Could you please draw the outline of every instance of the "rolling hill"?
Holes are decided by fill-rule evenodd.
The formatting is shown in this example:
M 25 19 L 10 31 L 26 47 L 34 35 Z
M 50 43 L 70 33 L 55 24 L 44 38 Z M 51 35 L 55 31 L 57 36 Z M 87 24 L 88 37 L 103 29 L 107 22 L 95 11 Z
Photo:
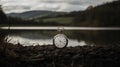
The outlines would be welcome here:
M 67 14 L 65 12 L 61 12 L 49 11 L 40 10 L 38 11 L 29 11 L 21 13 L 12 13 L 8 14 L 8 16 L 20 18 L 25 19 L 32 19 L 42 17 L 57 17 L 55 16 L 60 15 Z

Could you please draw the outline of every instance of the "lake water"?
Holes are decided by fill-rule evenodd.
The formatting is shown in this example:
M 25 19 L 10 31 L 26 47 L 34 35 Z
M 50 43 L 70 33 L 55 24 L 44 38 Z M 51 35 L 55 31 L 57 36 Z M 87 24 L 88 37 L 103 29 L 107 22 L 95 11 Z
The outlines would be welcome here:
M 58 33 L 51 32 L 47 32 L 47 34 L 45 33 L 44 35 L 43 32 L 37 32 L 40 31 L 44 31 L 42 30 L 47 31 L 45 30 L 49 31 L 54 30 L 54 31 L 58 30 L 62 30 L 67 33 L 66 34 L 66 35 L 73 36 L 76 35 L 76 36 L 77 39 L 77 37 L 78 35 L 79 39 L 83 39 L 82 38 L 85 40 L 87 39 L 88 40 L 92 40 L 89 38 L 92 38 L 93 39 L 95 35 L 96 31 L 95 33 L 96 30 L 99 34 L 100 31 L 104 31 L 104 30 L 109 33 L 111 33 L 108 31 L 113 31 L 113 29 L 115 33 L 115 31 L 119 31 L 120 29 L 120 27 L 0 27 L 0 29 L 4 30 L 8 30 L 12 31 L 12 32 L 11 34 L 10 32 L 9 39 L 10 41 L 8 42 L 15 44 L 20 43 L 24 45 L 24 46 L 37 45 L 48 45 L 52 44 L 50 45 L 54 44 L 52 42 L 53 39 L 52 38 Z M 80 42 L 76 39 L 73 39 L 71 37 L 67 37 L 69 38 L 69 41 L 68 46 L 79 46 L 88 45 L 84 42 L 86 41 L 81 41 Z M 81 35 L 78 33 L 77 35 L 76 34 L 72 35 L 69 35 L 75 33 L 73 32 L 67 32 L 69 31 L 88 31 L 91 33 L 86 32 L 82 32 L 82 35 Z M 16 30 L 18 31 L 22 31 L 21 32 L 17 33 L 19 32 L 13 32 L 14 31 Z M 83 33 L 85 33 L 84 37 L 83 34 Z M 25 30 L 24 33 L 23 30 L 24 30 Z M 26 30 L 28 32 L 25 32 Z M 93 36 L 91 35 L 92 33 L 93 35 Z M 28 31 L 29 29 L 29 33 Z M 116 35 L 118 35 L 117 33 Z
M 48 34 L 40 34 L 39 32 L 31 31 L 33 32 L 29 31 L 30 32 L 26 31 L 28 32 L 16 32 L 18 33 L 12 32 L 13 33 L 9 35 L 9 39 L 7 40 L 11 40 L 8 42 L 15 44 L 20 43 L 24 46 L 29 46 L 34 45 L 32 46 L 39 45 L 52 45 L 53 43 L 53 38 L 55 34 L 53 35 L 48 36 Z M 68 48 L 70 46 L 74 47 L 75 46 L 82 46 L 86 45 L 85 41 L 80 41 L 80 43 L 77 39 L 73 39 L 68 37 Z

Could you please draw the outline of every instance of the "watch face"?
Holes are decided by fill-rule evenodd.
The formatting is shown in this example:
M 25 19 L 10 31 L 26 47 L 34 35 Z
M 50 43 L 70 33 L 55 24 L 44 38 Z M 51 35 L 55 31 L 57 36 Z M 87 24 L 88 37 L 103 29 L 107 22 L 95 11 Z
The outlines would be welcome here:
M 54 36 L 53 43 L 55 47 L 59 48 L 63 48 L 67 46 L 68 42 L 68 41 L 67 37 L 63 34 L 56 34 L 58 35 Z

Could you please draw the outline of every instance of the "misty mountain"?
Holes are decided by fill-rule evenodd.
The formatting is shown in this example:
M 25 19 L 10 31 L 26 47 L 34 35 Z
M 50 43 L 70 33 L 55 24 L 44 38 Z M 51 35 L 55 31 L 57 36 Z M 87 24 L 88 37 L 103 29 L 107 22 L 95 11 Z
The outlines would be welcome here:
M 58 15 L 62 15 L 67 14 L 65 12 L 61 12 L 49 11 L 39 10 L 41 11 L 29 11 L 21 13 L 12 13 L 8 14 L 8 16 L 20 18 L 25 19 L 31 19 L 43 17 L 56 17 Z

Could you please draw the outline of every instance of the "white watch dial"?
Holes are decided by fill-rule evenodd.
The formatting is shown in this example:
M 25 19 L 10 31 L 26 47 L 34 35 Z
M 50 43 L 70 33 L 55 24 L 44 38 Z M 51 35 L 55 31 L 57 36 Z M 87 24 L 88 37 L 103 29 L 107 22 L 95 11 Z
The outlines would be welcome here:
M 67 37 L 63 34 L 58 34 L 54 37 L 53 42 L 53 44 L 58 48 L 63 48 L 67 46 L 68 42 L 68 41 Z

